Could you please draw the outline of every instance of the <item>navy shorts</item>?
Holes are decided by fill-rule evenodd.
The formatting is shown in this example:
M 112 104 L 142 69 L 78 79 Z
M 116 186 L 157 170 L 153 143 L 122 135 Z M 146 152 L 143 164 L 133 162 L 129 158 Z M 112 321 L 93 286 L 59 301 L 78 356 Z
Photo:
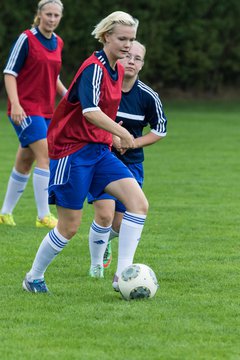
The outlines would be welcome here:
M 126 210 L 125 206 L 118 200 L 112 196 L 106 193 L 104 193 L 100 196 L 98 198 L 94 198 L 91 193 L 88 193 L 87 199 L 89 204 L 91 204 L 95 201 L 99 200 L 108 199 L 115 200 L 115 211 L 119 212 L 124 213 Z M 136 164 L 126 164 L 126 165 L 131 172 L 141 188 L 142 188 L 143 184 L 144 176 L 143 163 L 138 163 Z
M 49 124 L 51 119 L 48 119 L 41 116 L 29 116 L 24 119 L 21 123 L 20 125 L 16 125 L 12 120 L 10 116 L 9 115 L 9 119 L 13 126 L 15 130 L 21 145 L 24 148 L 28 147 L 29 145 L 39 140 L 48 138 L 47 137 L 47 132 Z
M 83 205 L 88 193 L 91 193 L 94 198 L 97 198 L 103 194 L 106 187 L 111 182 L 124 178 L 135 178 L 130 171 L 117 157 L 112 154 L 107 145 L 91 143 L 85 146 L 75 153 L 60 159 L 55 160 L 51 159 L 50 164 L 49 200 L 49 204 L 55 204 L 62 207 L 77 210 L 82 209 Z

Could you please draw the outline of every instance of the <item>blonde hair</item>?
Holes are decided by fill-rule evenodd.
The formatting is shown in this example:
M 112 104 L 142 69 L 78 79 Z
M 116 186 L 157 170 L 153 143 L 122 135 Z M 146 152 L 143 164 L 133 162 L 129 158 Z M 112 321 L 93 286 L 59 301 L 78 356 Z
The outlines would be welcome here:
M 134 18 L 129 14 L 125 12 L 121 11 L 115 11 L 99 22 L 95 27 L 91 34 L 92 35 L 101 43 L 105 44 L 105 40 L 104 36 L 107 32 L 109 33 L 113 32 L 114 27 L 119 24 L 122 25 L 132 26 L 136 28 L 137 29 L 139 22 L 138 20 Z
M 63 8 L 63 3 L 59 0 L 41 0 L 40 2 L 39 0 L 37 11 L 33 21 L 32 27 L 34 27 L 39 26 L 40 22 L 39 13 L 45 5 L 49 4 L 51 3 L 56 4 L 60 6 L 63 13 L 64 6 Z
M 146 49 L 145 45 L 136 40 L 135 39 L 132 43 L 132 45 L 135 44 L 139 45 L 141 48 L 142 46 L 142 48 L 144 52 L 144 58 L 146 54 Z

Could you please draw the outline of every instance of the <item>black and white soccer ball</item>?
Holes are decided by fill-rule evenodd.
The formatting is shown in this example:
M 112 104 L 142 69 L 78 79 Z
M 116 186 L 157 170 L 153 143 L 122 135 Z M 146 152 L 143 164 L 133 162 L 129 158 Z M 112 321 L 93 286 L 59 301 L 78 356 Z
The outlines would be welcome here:
M 152 298 L 156 293 L 159 286 L 156 276 L 153 270 L 148 266 L 144 264 L 132 264 L 123 270 L 118 280 L 119 289 L 122 295 L 125 300 L 137 299 L 141 299 Z

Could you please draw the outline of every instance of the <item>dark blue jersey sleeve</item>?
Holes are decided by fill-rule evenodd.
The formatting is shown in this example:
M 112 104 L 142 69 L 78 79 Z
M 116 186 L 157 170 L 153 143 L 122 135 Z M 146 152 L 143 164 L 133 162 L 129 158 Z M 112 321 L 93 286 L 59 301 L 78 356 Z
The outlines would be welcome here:
M 100 96 L 100 89 L 103 73 L 103 72 L 99 65 L 95 64 L 92 64 L 85 69 L 82 74 L 79 81 L 78 92 L 78 98 L 81 104 L 83 111 L 83 113 L 89 111 L 94 111 L 99 108 L 98 107 Z
M 122 126 L 124 127 L 136 138 L 143 136 L 143 129 L 148 126 L 150 126 L 152 132 L 160 137 L 166 136 L 167 119 L 164 113 L 160 99 L 157 93 L 138 79 L 130 91 L 122 94 L 122 97 L 119 109 L 117 113 L 117 122 L 122 121 Z M 123 155 L 119 155 L 119 153 L 113 150 L 120 159 L 126 164 L 133 163 L 140 163 L 144 161 L 144 153 L 143 148 L 137 148 L 135 149 L 130 149 Z
M 24 65 L 26 59 L 28 55 L 29 47 L 27 34 L 22 33 L 17 39 L 14 43 L 11 49 L 3 72 L 6 74 L 11 74 L 17 76 Z M 30 30 L 36 38 L 40 41 L 43 46 L 50 50 L 55 50 L 57 47 L 57 37 L 54 32 L 49 40 L 41 33 L 37 27 Z
M 142 84 L 144 90 L 145 96 L 146 107 L 145 108 L 145 119 L 149 124 L 152 131 L 157 135 L 161 136 L 165 136 L 166 134 L 167 128 L 166 130 L 167 121 L 166 117 L 164 113 L 161 101 L 158 95 L 158 94 L 148 87 Z
M 20 71 L 23 66 L 28 55 L 28 42 L 27 35 L 23 33 L 22 33 L 15 42 L 12 47 L 9 54 L 3 73 L 6 74 L 10 74 L 16 76 L 18 75 Z
M 85 69 L 77 80 L 75 85 L 72 88 L 68 96 L 68 101 L 75 103 L 79 101 L 83 110 L 83 113 L 89 111 L 94 111 L 99 110 L 98 104 L 100 97 L 100 88 L 103 72 L 101 68 L 96 64 L 91 64 Z

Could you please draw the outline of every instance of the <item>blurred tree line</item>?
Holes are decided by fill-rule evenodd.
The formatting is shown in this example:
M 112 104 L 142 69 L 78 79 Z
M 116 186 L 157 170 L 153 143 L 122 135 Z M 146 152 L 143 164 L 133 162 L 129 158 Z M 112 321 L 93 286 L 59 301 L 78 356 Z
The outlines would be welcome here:
M 235 90 L 239 89 L 240 81 L 240 33 L 239 29 L 240 9 L 240 0 L 114 0 L 82 0 L 78 1 L 62 0 L 64 4 L 64 16 L 56 32 L 64 39 L 63 65 L 61 77 L 67 87 L 82 61 L 101 46 L 91 35 L 94 26 L 104 17 L 113 11 L 120 10 L 128 12 L 140 21 L 138 33 L 138 39 L 147 46 L 147 54 L 144 69 L 142 70 L 141 79 L 149 84 L 157 90 L 163 92 L 168 89 L 178 89 L 182 91 L 201 92 L 216 94 L 227 88 Z M 4 0 L 0 6 L 0 62 L 1 66 L 0 91 L 3 92 L 3 81 L 2 72 L 11 44 L 20 33 L 31 25 L 38 4 L 38 0 Z

